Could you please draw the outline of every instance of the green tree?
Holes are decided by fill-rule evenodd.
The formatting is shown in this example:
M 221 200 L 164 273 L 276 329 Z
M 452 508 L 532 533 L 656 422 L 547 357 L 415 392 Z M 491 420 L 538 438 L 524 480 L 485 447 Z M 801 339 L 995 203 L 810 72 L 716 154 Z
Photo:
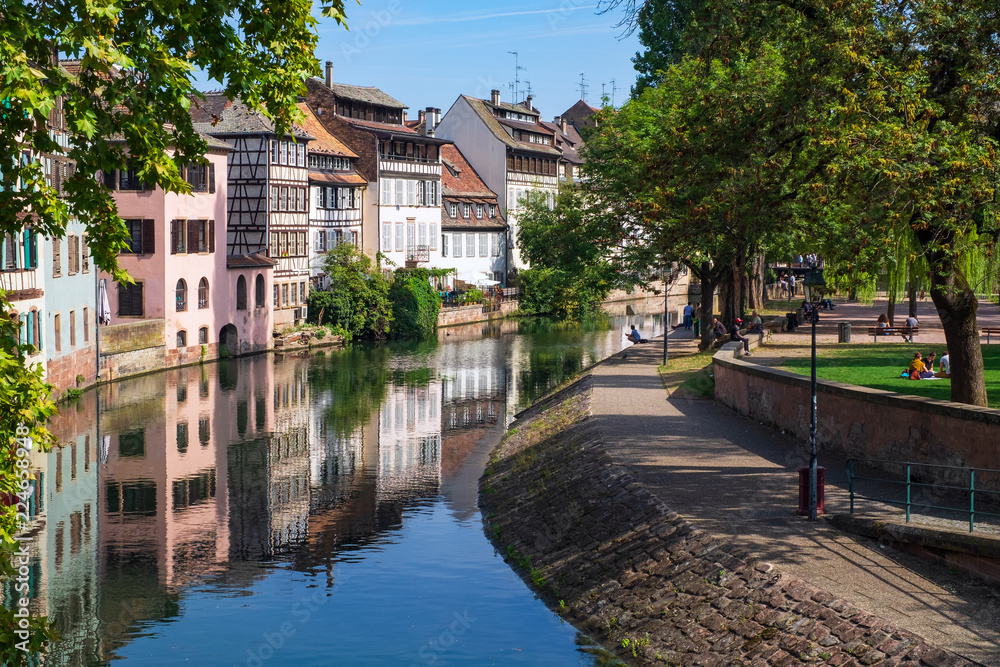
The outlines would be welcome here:
M 438 314 L 441 303 L 438 293 L 430 283 L 431 273 L 425 269 L 412 269 L 402 268 L 396 270 L 389 292 L 393 317 L 392 336 L 398 338 L 424 340 L 432 337 L 437 330 Z
M 194 87 L 195 73 L 201 68 L 230 95 L 267 114 L 282 134 L 298 114 L 296 98 L 305 91 L 304 79 L 321 71 L 313 54 L 318 38 L 312 0 L 218 0 L 207 3 L 171 3 L 147 0 L 118 4 L 108 0 L 80 3 L 61 0 L 10 0 L 0 10 L 0 234 L 18 234 L 28 224 L 38 236 L 62 237 L 71 218 L 78 218 L 86 227 L 91 255 L 96 265 L 120 280 L 129 279 L 117 264 L 117 255 L 127 240 L 126 228 L 98 174 L 131 166 L 142 181 L 176 193 L 190 193 L 190 186 L 179 176 L 178 165 L 204 162 L 206 143 L 193 129 L 189 109 L 201 99 Z M 26 347 L 17 345 L 17 328 L 4 317 L 0 337 L 0 441 L 11 443 L 22 425 L 41 447 L 51 441 L 44 425 L 52 410 L 38 368 L 26 369 Z M 11 573 L 11 537 L 18 529 L 15 512 L 5 505 L 0 513 L 0 577 Z M 8 643 L 13 625 L 6 609 L 0 613 L 0 649 L 4 664 L 22 665 L 28 656 Z M 6 493 L 19 477 L 15 459 L 3 448 L 0 488 Z M 71 164 L 57 191 L 57 180 L 47 178 L 44 166 L 54 160 Z M 326 0 L 322 14 L 343 23 L 343 0 Z M 70 133 L 68 145 L 60 145 L 50 133 L 50 124 L 64 121 Z M 43 619 L 34 619 L 30 648 L 39 648 L 45 636 Z M 58 63 L 58 56 L 79 60 L 79 74 L 72 74 Z M 8 313 L 11 304 L 0 294 L 0 310 Z
M 685 44 L 685 35 L 690 35 L 689 24 L 705 5 L 707 0 L 650 0 L 637 11 L 638 38 L 645 50 L 637 53 L 631 60 L 638 75 L 633 91 L 634 95 L 641 93 L 646 87 L 658 85 L 663 71 L 682 60 L 680 59 L 694 47 Z
M 730 296 L 721 303 L 724 321 L 731 321 L 745 306 L 746 273 L 761 253 L 787 244 L 802 223 L 788 204 L 816 163 L 807 151 L 809 138 L 800 125 L 809 107 L 789 110 L 782 102 L 792 83 L 786 74 L 791 66 L 782 49 L 765 43 L 741 50 L 734 49 L 724 58 L 689 56 L 668 68 L 658 86 L 648 88 L 618 110 L 602 109 L 597 130 L 590 135 L 585 150 L 588 195 L 594 209 L 604 211 L 605 229 L 594 237 L 600 244 L 612 240 L 612 249 L 625 270 L 637 273 L 683 261 L 701 283 L 703 297 L 699 316 L 707 323 L 713 315 L 711 294 L 725 281 Z M 711 333 L 702 327 L 702 346 L 711 344 Z
M 330 280 L 330 286 L 324 290 L 315 290 L 309 295 L 308 306 L 309 317 L 317 323 L 342 328 L 350 338 L 384 339 L 389 331 L 392 318 L 392 308 L 389 299 L 389 283 L 377 265 L 359 248 L 351 244 L 340 244 L 328 252 L 324 260 L 324 269 Z
M 599 310 L 603 301 L 614 286 L 629 284 L 627 277 L 617 274 L 607 252 L 608 244 L 595 243 L 593 239 L 603 236 L 607 223 L 597 210 L 587 210 L 583 195 L 575 187 L 563 187 L 557 195 L 554 208 L 550 210 L 543 196 L 529 196 L 519 223 L 518 244 L 522 255 L 533 267 L 520 273 L 519 280 L 522 290 L 520 307 L 524 312 L 561 318 L 577 318 Z

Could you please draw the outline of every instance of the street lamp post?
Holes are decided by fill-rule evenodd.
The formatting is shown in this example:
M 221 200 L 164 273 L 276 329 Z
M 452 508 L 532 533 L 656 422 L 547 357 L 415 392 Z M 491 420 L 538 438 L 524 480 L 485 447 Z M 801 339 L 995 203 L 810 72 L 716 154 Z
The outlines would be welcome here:
M 822 269 L 812 269 L 806 274 L 803 285 L 807 301 L 812 304 L 810 318 L 812 323 L 811 342 L 811 382 L 810 386 L 811 398 L 809 489 L 809 520 L 814 522 L 817 518 L 817 458 L 818 460 L 816 439 L 817 427 L 817 388 L 816 365 L 816 325 L 818 321 L 818 304 L 823 295 L 826 284 Z

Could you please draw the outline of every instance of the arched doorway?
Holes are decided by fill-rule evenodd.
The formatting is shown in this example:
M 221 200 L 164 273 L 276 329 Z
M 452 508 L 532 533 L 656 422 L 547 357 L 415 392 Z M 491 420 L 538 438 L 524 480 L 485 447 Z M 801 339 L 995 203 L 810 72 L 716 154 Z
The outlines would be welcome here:
M 239 352 L 239 346 L 238 333 L 236 327 L 232 324 L 228 324 L 220 330 L 219 339 L 219 357 L 225 357 L 236 356 Z

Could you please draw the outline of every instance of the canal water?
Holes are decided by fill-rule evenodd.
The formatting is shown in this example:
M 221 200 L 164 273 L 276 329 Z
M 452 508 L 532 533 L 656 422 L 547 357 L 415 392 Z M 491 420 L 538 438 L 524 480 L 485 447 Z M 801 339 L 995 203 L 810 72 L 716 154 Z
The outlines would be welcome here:
M 359 345 L 347 350 L 305 355 L 262 356 L 169 371 L 115 383 L 64 407 L 53 429 L 63 446 L 47 454 L 33 453 L 37 477 L 32 509 L 38 531 L 32 544 L 32 597 L 36 612 L 50 615 L 61 636 L 45 665 L 296 665 L 603 665 L 615 663 L 538 600 L 495 551 L 484 535 L 477 503 L 477 482 L 491 451 L 515 413 L 577 371 L 626 347 L 624 332 L 634 322 L 647 337 L 660 333 L 660 317 L 639 315 L 568 326 L 534 322 L 506 322 L 442 330 L 437 341 L 415 344 Z

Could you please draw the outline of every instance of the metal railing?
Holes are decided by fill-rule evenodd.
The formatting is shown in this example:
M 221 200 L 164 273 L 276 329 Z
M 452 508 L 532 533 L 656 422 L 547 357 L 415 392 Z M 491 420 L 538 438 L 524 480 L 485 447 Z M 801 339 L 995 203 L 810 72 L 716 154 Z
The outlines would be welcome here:
M 850 497 L 850 513 L 854 514 L 855 498 L 897 505 L 905 507 L 906 523 L 910 522 L 912 508 L 932 509 L 967 514 L 969 518 L 969 532 L 974 532 L 976 515 L 1000 518 L 1000 514 L 976 509 L 976 495 L 989 494 L 1000 497 L 1000 491 L 995 491 L 976 488 L 976 474 L 991 473 L 1000 476 L 1000 470 L 966 467 L 866 459 L 848 459 L 846 467 Z M 921 488 L 932 488 L 939 491 L 960 492 L 968 495 L 968 505 L 964 508 L 917 502 L 913 501 L 913 490 Z M 962 486 L 946 483 L 930 483 L 913 481 L 913 468 L 927 468 L 962 471 L 968 474 L 968 485 Z M 856 481 L 865 481 L 905 486 L 905 497 L 903 501 L 856 494 L 855 485 Z M 869 465 L 887 465 L 905 468 L 905 480 L 859 476 L 854 469 L 857 463 Z

